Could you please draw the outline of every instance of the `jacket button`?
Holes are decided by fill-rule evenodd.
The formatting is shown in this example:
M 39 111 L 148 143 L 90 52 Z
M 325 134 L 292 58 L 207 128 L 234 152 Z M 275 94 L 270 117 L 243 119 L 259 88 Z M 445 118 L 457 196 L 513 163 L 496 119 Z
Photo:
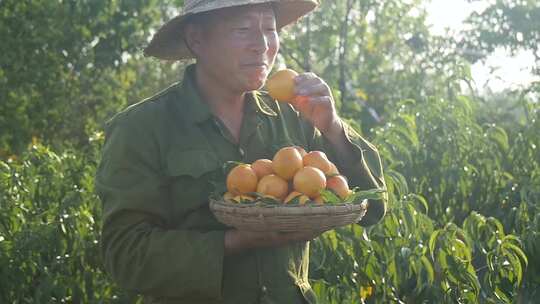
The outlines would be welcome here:
M 267 287 L 266 286 L 262 286 L 261 289 L 262 292 L 265 293 L 267 292 Z

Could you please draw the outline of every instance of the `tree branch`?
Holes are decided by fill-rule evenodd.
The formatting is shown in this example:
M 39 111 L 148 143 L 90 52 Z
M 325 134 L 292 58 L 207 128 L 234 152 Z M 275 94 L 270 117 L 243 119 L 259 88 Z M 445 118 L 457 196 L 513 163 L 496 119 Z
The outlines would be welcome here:
M 346 14 L 343 21 L 341 25 L 340 33 L 339 48 L 339 87 L 341 95 L 341 103 L 344 104 L 346 97 L 347 92 L 346 83 L 346 61 L 348 45 L 348 33 L 350 12 L 351 12 L 354 0 L 347 0 Z
M 310 61 L 311 55 L 311 15 L 306 16 L 306 40 L 307 49 L 305 53 L 304 51 L 304 65 L 306 73 L 311 71 L 311 59 Z
M 307 67 L 305 66 L 304 65 L 304 64 L 299 58 L 295 57 L 291 51 L 283 44 L 280 46 L 280 50 L 285 58 L 286 57 L 287 57 L 293 60 L 297 65 L 301 67 L 303 71 L 308 71 Z

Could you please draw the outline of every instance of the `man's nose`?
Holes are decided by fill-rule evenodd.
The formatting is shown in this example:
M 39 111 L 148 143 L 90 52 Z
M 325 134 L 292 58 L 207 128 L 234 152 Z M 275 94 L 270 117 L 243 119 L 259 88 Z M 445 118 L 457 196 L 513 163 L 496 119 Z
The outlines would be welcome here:
M 263 53 L 267 51 L 269 48 L 269 43 L 267 35 L 264 30 L 263 28 L 259 28 L 255 30 L 254 30 L 251 36 L 250 43 L 250 49 L 259 53 Z

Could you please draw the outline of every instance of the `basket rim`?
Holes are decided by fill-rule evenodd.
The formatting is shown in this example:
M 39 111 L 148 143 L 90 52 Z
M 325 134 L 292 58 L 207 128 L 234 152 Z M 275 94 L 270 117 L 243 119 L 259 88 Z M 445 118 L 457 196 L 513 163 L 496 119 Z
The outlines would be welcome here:
M 210 199 L 210 209 L 217 211 L 242 215 L 251 215 L 256 214 L 264 216 L 269 215 L 330 215 L 347 214 L 353 212 L 366 212 L 368 199 L 364 199 L 361 203 L 350 203 L 318 205 L 311 204 L 309 205 L 259 205 L 232 203 L 214 199 Z

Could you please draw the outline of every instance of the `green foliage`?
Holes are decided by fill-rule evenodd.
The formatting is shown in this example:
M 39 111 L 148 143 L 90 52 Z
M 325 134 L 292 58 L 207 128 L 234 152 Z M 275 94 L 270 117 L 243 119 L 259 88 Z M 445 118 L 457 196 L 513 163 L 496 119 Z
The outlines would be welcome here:
M 428 99 L 422 102 L 404 100 L 385 126 L 375 130 L 375 139 L 385 163 L 391 208 L 381 224 L 364 231 L 357 227 L 328 233 L 321 239 L 315 252 L 321 252 L 322 257 L 313 260 L 319 292 L 330 301 L 338 298 L 337 303 L 354 303 L 360 301 L 359 289 L 368 287 L 373 288 L 372 298 L 377 303 L 400 301 L 407 303 L 431 302 L 492 303 L 511 303 L 515 298 L 532 299 L 536 289 L 538 278 L 538 219 L 530 220 L 531 215 L 538 214 L 540 155 L 538 148 L 540 138 L 538 133 L 540 108 L 538 103 L 522 100 L 526 118 L 508 130 L 484 121 L 484 115 L 480 115 L 481 102 L 460 96 L 451 102 L 443 99 Z M 352 268 L 344 265 L 359 265 Z M 327 258 L 334 254 L 332 261 Z
M 422 7 L 423 1 L 403 1 L 397 0 L 375 1 L 364 0 L 358 1 L 323 1 L 320 8 L 302 22 L 286 30 L 282 35 L 281 63 L 300 71 L 313 71 L 325 79 L 334 91 L 334 96 L 344 117 L 351 118 L 366 132 L 395 109 L 397 102 L 404 99 L 422 99 L 431 96 L 452 96 L 459 91 L 459 81 L 470 79 L 470 71 L 466 62 L 455 53 L 453 40 L 445 38 L 430 36 L 425 20 L 426 13 Z M 370 114 L 369 109 L 374 110 L 378 115 Z
M 332 87 L 341 115 L 365 133 L 378 147 L 384 162 L 390 206 L 382 222 L 372 227 L 349 226 L 328 232 L 312 244 L 311 277 L 313 288 L 324 303 L 533 303 L 539 295 L 540 269 L 540 89 L 538 82 L 525 89 L 496 96 L 463 96 L 462 84 L 471 85 L 469 64 L 457 49 L 465 47 L 487 53 L 500 46 L 538 51 L 537 6 L 534 1 L 494 1 L 485 12 L 470 17 L 471 31 L 459 45 L 450 39 L 429 36 L 421 0 L 347 1 L 323 1 L 319 11 L 284 32 L 280 60 L 294 69 L 317 72 Z M 184 1 L 22 1 L 0 0 L 0 131 L 0 279 L 0 303 L 40 303 L 55 302 L 88 303 L 133 302 L 139 298 L 119 291 L 102 269 L 99 248 L 100 203 L 93 191 L 93 181 L 102 137 L 101 126 L 113 113 L 177 80 L 180 64 L 161 64 L 141 57 L 140 50 L 153 29 L 171 14 Z
M 540 3 L 534 0 L 514 1 L 506 0 L 500 1 L 486 1 L 490 3 L 486 9 L 479 13 L 474 13 L 468 18 L 467 23 L 471 26 L 471 30 L 465 32 L 464 38 L 461 43 L 467 50 L 465 53 L 468 58 L 473 61 L 483 59 L 493 52 L 498 48 L 504 48 L 514 53 L 521 50 L 526 50 L 531 51 L 535 58 L 536 62 L 535 74 L 540 74 L 538 67 L 540 63 Z
M 517 289 L 522 278 L 521 271 L 528 261 L 514 235 L 504 235 L 503 231 L 498 231 L 496 240 L 481 251 L 476 251 L 475 244 L 480 243 L 492 235 L 475 234 L 470 231 L 461 229 L 451 222 L 440 229 L 435 229 L 436 222 L 417 210 L 425 210 L 421 197 L 414 195 L 408 195 L 398 201 L 394 201 L 395 205 L 380 224 L 370 229 L 363 229 L 357 226 L 353 226 L 326 233 L 316 244 L 312 263 L 315 279 L 314 286 L 323 299 L 323 303 L 357 303 L 369 297 L 370 302 L 384 303 L 401 301 L 407 303 L 457 302 L 468 303 L 512 297 Z M 501 270 L 482 271 L 475 263 L 478 258 L 494 261 L 491 265 L 504 265 Z M 475 220 L 486 220 L 481 216 L 473 213 L 466 228 L 485 229 L 480 223 L 471 223 Z M 501 280 L 507 280 L 515 285 L 501 293 Z M 371 294 L 362 296 L 361 289 L 371 288 Z M 501 226 L 500 222 L 492 218 L 488 222 Z M 390 175 L 388 181 L 395 181 Z
M 0 131 L 0 155 L 18 154 L 24 150 L 33 137 L 58 147 L 66 141 L 80 145 L 85 145 L 92 130 L 102 125 L 104 120 L 130 103 L 135 102 L 175 79 L 166 78 L 174 73 L 174 66 L 164 64 L 158 65 L 148 60 L 142 60 L 141 48 L 150 34 L 150 30 L 161 22 L 160 10 L 172 5 L 171 1 L 163 1 L 158 5 L 157 1 L 29 1 L 7 0 L 0 2 L 0 55 Z
M 100 208 L 96 197 L 93 193 L 93 175 L 96 167 L 94 153 L 83 154 L 67 151 L 59 155 L 41 145 L 35 145 L 22 156 L 20 161 L 0 162 L 0 236 L 0 303 L 31 303 L 62 302 L 85 303 L 95 302 L 103 298 L 112 298 L 114 291 L 101 269 L 98 232 Z

